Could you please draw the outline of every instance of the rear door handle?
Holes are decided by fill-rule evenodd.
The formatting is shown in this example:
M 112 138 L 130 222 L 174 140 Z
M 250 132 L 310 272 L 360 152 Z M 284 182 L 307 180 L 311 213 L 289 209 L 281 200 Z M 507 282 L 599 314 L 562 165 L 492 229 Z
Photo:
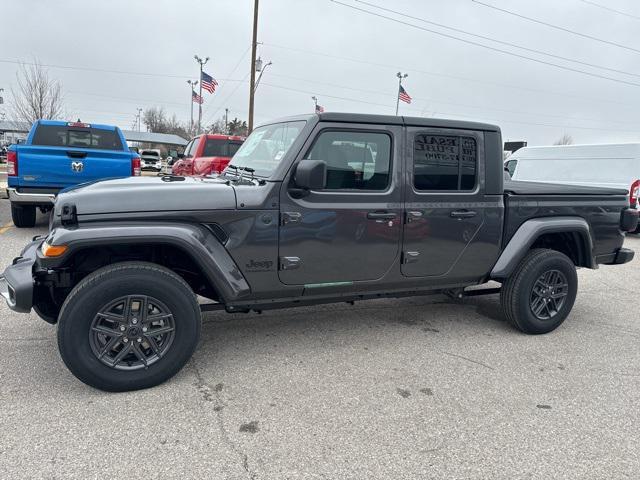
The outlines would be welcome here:
M 471 218 L 476 216 L 477 212 L 476 211 L 466 210 L 459 210 L 455 211 L 452 211 L 450 214 L 451 217 L 456 218 Z
M 397 215 L 396 213 L 384 212 L 370 212 L 366 215 L 368 219 L 377 220 L 388 220 L 395 219 Z

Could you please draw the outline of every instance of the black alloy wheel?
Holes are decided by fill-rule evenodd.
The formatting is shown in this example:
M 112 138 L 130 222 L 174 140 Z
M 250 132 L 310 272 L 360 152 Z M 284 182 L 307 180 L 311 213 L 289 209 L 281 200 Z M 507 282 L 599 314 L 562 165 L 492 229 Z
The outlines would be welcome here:
M 134 370 L 147 368 L 165 355 L 171 346 L 175 335 L 175 327 L 173 315 L 167 306 L 155 298 L 147 295 L 133 295 L 121 297 L 101 307 L 95 316 L 92 323 L 89 338 L 92 351 L 101 362 L 112 368 L 126 370 Z
M 559 270 L 553 269 L 545 272 L 536 280 L 533 286 L 530 297 L 530 307 L 532 312 L 537 319 L 545 321 L 554 318 L 561 310 L 565 302 L 568 295 L 568 282 L 566 276 Z

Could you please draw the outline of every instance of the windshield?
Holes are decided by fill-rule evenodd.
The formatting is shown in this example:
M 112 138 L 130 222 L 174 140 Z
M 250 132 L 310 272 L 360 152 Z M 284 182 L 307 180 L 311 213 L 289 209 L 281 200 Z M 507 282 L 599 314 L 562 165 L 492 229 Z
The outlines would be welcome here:
M 293 121 L 263 126 L 255 129 L 239 149 L 233 157 L 231 164 L 239 168 L 250 168 L 255 171 L 255 175 L 260 176 L 267 177 L 271 175 L 291 146 L 305 125 L 306 121 Z

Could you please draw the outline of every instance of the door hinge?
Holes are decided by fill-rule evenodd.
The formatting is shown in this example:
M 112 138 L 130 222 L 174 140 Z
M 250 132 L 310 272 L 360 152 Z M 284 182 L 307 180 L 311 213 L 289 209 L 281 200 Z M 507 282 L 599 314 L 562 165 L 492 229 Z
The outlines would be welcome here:
M 405 251 L 407 252 L 403 252 L 402 264 L 406 264 L 418 262 L 420 253 L 415 251 Z
M 283 212 L 281 215 L 281 225 L 285 225 L 291 223 L 296 223 L 300 221 L 303 215 L 299 212 Z
M 280 270 L 291 270 L 299 268 L 301 262 L 299 257 L 291 256 L 286 256 L 284 257 L 280 257 L 279 264 Z

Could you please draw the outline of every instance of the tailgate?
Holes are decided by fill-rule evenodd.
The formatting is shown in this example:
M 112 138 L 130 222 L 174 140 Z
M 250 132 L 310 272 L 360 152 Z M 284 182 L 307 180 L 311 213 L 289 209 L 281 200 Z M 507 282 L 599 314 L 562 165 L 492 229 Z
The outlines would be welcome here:
M 64 187 L 95 180 L 114 177 L 125 177 L 131 175 L 131 164 L 132 154 L 128 151 L 85 149 L 69 147 L 37 146 L 22 145 L 19 150 L 18 157 L 18 185 L 26 187 Z

